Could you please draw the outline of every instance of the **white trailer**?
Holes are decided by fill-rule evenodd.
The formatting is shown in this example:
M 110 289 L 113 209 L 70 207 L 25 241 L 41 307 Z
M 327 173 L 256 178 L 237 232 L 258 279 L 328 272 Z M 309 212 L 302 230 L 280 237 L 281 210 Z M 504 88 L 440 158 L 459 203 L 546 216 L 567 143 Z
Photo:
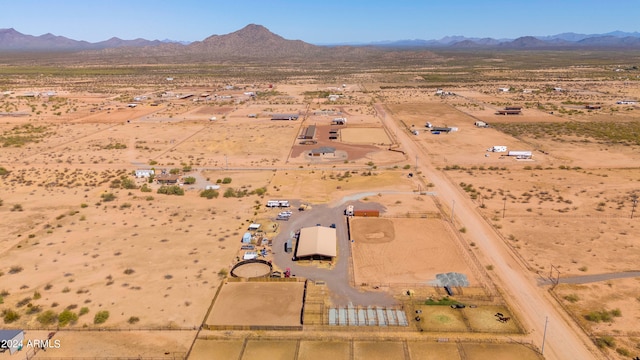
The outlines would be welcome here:
M 278 206 L 281 207 L 288 207 L 290 206 L 289 201 L 285 201 L 287 200 L 283 201 L 278 201 Z
M 518 158 L 531 158 L 532 156 L 532 151 L 509 151 L 507 155 L 510 156 L 514 156 Z
M 279 204 L 280 202 L 276 200 L 269 200 L 268 202 L 267 200 L 267 205 L 265 206 L 270 207 L 279 207 Z
M 487 151 L 492 152 L 507 152 L 507 146 L 493 146 L 489 148 L 488 147 Z

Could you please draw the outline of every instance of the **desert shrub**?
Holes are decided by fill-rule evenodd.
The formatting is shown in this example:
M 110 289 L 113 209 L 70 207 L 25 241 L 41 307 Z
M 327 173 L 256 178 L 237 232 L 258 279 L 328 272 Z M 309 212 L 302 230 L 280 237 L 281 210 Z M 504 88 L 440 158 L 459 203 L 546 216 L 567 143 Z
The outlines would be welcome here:
M 598 323 L 601 322 L 613 322 L 613 317 L 620 317 L 621 313 L 620 309 L 616 309 L 609 311 L 605 310 L 599 311 L 592 311 L 586 314 L 584 318 L 589 321 Z
M 3 318 L 4 324 L 8 324 L 12 323 L 16 321 L 20 318 L 20 314 L 14 310 L 12 309 L 4 309 L 1 314 Z
M 229 177 L 225 177 L 222 181 L 223 184 L 230 184 L 232 181 L 233 180 Z
M 14 204 L 12 208 L 11 207 L 11 211 L 16 211 L 20 212 L 24 210 L 21 204 Z
M 611 336 L 604 336 L 597 338 L 595 341 L 596 345 L 600 348 L 604 348 L 608 347 L 611 348 L 615 347 L 615 339 Z
M 621 355 L 623 356 L 630 357 L 631 355 L 630 351 L 625 348 L 619 347 L 617 349 L 616 347 L 616 352 Z
M 88 313 L 89 312 L 89 308 L 87 307 L 82 307 L 79 311 L 79 316 L 82 316 Z
M 212 189 L 208 189 L 200 192 L 200 196 L 209 199 L 217 198 L 219 196 L 219 192 L 216 190 Z
M 121 179 L 121 187 L 125 189 L 136 189 L 138 188 L 134 180 L 128 177 L 124 176 Z
M 9 271 L 9 274 L 15 274 L 20 273 L 23 269 L 23 267 L 18 265 L 14 265 L 13 267 L 12 265 Z
M 571 303 L 574 303 L 580 300 L 578 295 L 574 294 L 571 294 L 564 296 L 564 299 Z
M 100 195 L 102 196 L 101 197 L 102 201 L 107 202 L 109 202 L 115 200 L 116 196 L 112 193 L 104 193 Z
M 181 170 L 178 168 L 174 168 L 169 171 L 170 174 L 175 175 L 180 174 Z
M 403 169 L 407 170 L 411 168 L 411 165 L 409 164 L 407 164 L 403 166 Z
M 26 314 L 30 315 L 40 313 L 42 310 L 41 306 L 37 305 L 33 305 L 29 304 L 26 311 Z
M 143 192 L 152 192 L 152 190 L 146 183 L 142 185 L 140 189 L 142 193 Z
M 44 312 L 39 314 L 36 319 L 42 325 L 51 325 L 55 324 L 58 320 L 58 314 L 56 313 L 52 310 L 48 310 Z
M 184 195 L 184 189 L 179 186 L 175 185 L 168 186 L 164 185 L 157 190 L 158 195 L 159 194 L 172 195 Z
M 149 163 L 149 165 L 154 166 L 152 165 L 157 165 L 158 163 L 158 162 L 154 160 L 150 160 Z
M 134 324 L 140 321 L 139 317 L 133 316 L 132 316 L 128 319 L 128 323 L 130 324 Z
M 6 168 L 2 167 L 0 167 L 0 176 L 3 176 L 9 174 L 9 172 Z
M 22 307 L 30 303 L 32 299 L 30 297 L 26 297 L 19 301 L 18 302 L 16 305 L 18 307 Z
M 128 268 L 124 270 L 124 274 L 129 275 L 133 274 L 135 271 L 134 269 Z
M 70 310 L 68 309 L 64 309 L 58 316 L 58 320 L 59 326 L 65 326 L 71 324 L 73 324 L 72 325 L 76 323 L 78 319 L 78 315 Z
M 262 188 L 255 189 L 254 192 L 255 194 L 259 196 L 263 196 L 267 191 L 268 190 L 264 187 L 260 187 Z
M 196 178 L 194 177 L 185 177 L 183 180 L 184 184 L 190 184 L 188 185 L 196 183 Z
M 108 320 L 109 316 L 109 312 L 105 310 L 106 311 L 99 311 L 94 317 L 94 324 L 100 324 L 104 323 Z

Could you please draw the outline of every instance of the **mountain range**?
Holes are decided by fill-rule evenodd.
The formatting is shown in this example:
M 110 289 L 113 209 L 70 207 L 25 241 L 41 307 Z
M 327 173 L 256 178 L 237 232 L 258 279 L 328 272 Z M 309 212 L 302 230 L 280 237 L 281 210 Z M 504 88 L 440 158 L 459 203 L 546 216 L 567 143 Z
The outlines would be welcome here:
M 49 33 L 37 36 L 23 34 L 14 29 L 0 29 L 0 51 L 9 52 L 59 52 L 98 51 L 99 53 L 134 54 L 143 48 L 145 54 L 154 55 L 183 53 L 188 54 L 208 53 L 220 57 L 293 57 L 303 54 L 307 56 L 325 56 L 329 53 L 335 55 L 342 53 L 369 53 L 376 50 L 403 49 L 420 50 L 442 48 L 460 49 L 469 48 L 522 49 L 567 48 L 640 48 L 640 32 L 629 33 L 617 31 L 604 34 L 586 34 L 566 33 L 549 36 L 526 36 L 515 39 L 469 38 L 462 36 L 451 36 L 436 40 L 410 40 L 390 41 L 360 44 L 330 45 L 317 46 L 298 40 L 287 40 L 260 25 L 251 24 L 233 33 L 222 35 L 212 35 L 201 41 L 189 43 L 167 40 L 162 41 L 141 39 L 125 40 L 114 37 L 108 40 L 93 43 L 75 40 Z

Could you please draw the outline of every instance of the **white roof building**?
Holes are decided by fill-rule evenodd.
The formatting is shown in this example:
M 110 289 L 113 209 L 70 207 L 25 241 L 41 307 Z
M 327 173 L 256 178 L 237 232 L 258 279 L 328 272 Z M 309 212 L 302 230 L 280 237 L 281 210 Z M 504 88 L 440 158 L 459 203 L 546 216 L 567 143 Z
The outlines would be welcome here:
M 337 254 L 336 244 L 337 246 L 336 229 L 327 227 L 318 226 L 301 228 L 296 256 L 299 258 L 319 256 L 322 257 L 329 257 L 334 258 Z

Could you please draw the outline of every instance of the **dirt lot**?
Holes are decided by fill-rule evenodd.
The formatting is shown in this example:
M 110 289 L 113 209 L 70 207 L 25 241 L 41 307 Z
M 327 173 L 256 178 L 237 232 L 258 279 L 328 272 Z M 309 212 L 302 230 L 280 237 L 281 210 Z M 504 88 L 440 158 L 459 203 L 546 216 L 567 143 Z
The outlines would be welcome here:
M 365 283 L 420 283 L 426 285 L 433 281 L 437 273 L 457 272 L 465 274 L 472 286 L 477 283 L 473 273 L 462 257 L 453 237 L 446 225 L 439 219 L 379 218 L 356 218 L 351 221 L 351 230 L 352 236 L 355 241 L 352 245 L 353 252 L 354 274 L 356 284 Z M 415 229 L 429 229 L 428 234 L 423 237 L 416 237 Z
M 301 325 L 300 323 L 304 286 L 304 282 L 226 282 L 223 287 L 206 322 L 211 325 L 234 325 L 295 326 Z

